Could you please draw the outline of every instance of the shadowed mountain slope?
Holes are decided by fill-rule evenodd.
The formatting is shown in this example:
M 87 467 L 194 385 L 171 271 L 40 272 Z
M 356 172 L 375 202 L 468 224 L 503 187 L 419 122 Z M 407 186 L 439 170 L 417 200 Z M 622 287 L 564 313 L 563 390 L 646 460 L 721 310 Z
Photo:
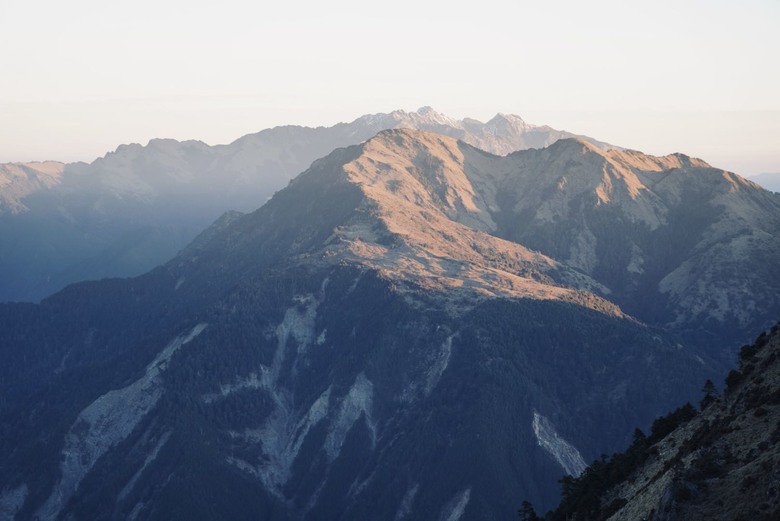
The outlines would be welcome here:
M 769 334 L 763 332 L 754 344 L 741 347 L 739 367 L 728 374 L 725 391 L 721 397 L 709 381 L 699 414 L 688 404 L 671 415 L 655 420 L 650 436 L 637 433 L 628 451 L 593 463 L 579 479 L 569 480 L 564 486 L 564 499 L 556 510 L 544 518 L 553 521 L 567 519 L 626 521 L 645 519 L 652 521 L 753 519 L 760 521 L 777 519 L 780 514 L 778 459 L 780 452 L 780 327 L 774 326 Z

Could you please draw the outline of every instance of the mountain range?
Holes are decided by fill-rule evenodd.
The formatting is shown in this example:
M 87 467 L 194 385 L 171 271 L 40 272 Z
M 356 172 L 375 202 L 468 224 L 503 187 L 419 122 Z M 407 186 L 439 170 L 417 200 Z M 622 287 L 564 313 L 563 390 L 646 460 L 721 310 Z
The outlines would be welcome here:
M 501 156 L 438 133 L 396 128 L 325 155 L 252 213 L 227 212 L 168 262 L 139 277 L 74 284 L 36 304 L 0 304 L 0 511 L 7 519 L 434 519 L 458 521 L 512 517 L 522 496 L 544 509 L 557 502 L 559 476 L 580 474 L 590 460 L 629 444 L 631 430 L 697 394 L 703 381 L 724 374 L 736 346 L 780 316 L 780 197 L 742 178 L 683 155 L 655 157 L 575 138 Z
M 522 149 L 542 147 L 573 134 L 527 123 L 517 116 L 499 114 L 485 124 L 472 119 L 455 120 L 426 107 L 414 112 L 395 111 L 389 114 L 365 115 L 352 122 L 317 128 L 294 126 L 277 127 L 242 137 L 227 145 L 210 146 L 200 141 L 151 140 L 147 145 L 124 145 L 89 164 L 47 162 L 0 165 L 0 271 L 11 275 L 0 280 L 0 301 L 37 301 L 72 282 L 110 277 L 139 275 L 170 259 L 225 210 L 253 211 L 314 161 L 335 149 L 365 141 L 381 130 L 393 128 L 412 128 L 450 135 L 493 153 L 504 154 Z M 584 137 L 601 148 L 609 145 Z

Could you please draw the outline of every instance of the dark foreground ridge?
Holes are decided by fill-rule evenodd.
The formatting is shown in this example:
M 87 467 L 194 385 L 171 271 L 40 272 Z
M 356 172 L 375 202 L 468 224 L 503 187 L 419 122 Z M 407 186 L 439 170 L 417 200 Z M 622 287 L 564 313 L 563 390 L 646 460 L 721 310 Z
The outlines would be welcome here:
M 655 421 L 648 437 L 637 428 L 632 444 L 627 451 L 593 462 L 578 479 L 568 476 L 561 480 L 563 498 L 558 507 L 542 518 L 551 521 L 571 519 L 625 521 L 721 520 L 726 521 L 738 520 L 769 521 L 780 519 L 780 325 L 775 325 L 769 333 L 762 333 L 752 345 L 742 346 L 738 368 L 729 373 L 723 395 L 719 396 L 710 381 L 705 384 L 699 413 L 690 403 Z M 518 514 L 525 521 L 539 520 L 529 502 L 524 502 Z

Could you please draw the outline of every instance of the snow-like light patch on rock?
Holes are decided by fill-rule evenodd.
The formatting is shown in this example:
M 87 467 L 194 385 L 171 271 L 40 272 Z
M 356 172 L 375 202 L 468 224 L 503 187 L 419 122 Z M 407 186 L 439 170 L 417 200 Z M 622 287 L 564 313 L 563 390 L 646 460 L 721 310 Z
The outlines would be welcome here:
M 558 434 L 553 425 L 547 418 L 534 411 L 532 425 L 538 444 L 554 458 L 567 474 L 576 477 L 583 472 L 587 465 L 577 449 Z
M 426 396 L 428 396 L 438 383 L 442 375 L 448 366 L 452 351 L 452 342 L 454 335 L 450 335 L 443 343 L 433 363 L 427 372 L 424 391 Z
M 240 437 L 246 440 L 256 439 L 261 445 L 265 458 L 259 465 L 252 465 L 243 461 L 243 468 L 258 476 L 268 490 L 283 499 L 282 487 L 287 483 L 291 476 L 293 464 L 308 433 L 314 426 L 326 417 L 329 411 L 330 387 L 312 405 L 307 412 L 299 419 L 286 400 L 277 402 L 277 407 L 261 428 L 253 431 L 248 430 L 240 434 L 234 432 L 234 436 Z M 230 462 L 242 466 L 238 459 Z
M 463 515 L 470 499 L 471 487 L 470 487 L 455 495 L 450 501 L 448 501 L 443 507 L 439 517 L 439 521 L 458 521 Z
M 337 415 L 333 418 L 325 444 L 325 450 L 329 460 L 333 461 L 338 457 L 349 430 L 363 416 L 372 435 L 372 443 L 375 443 L 376 435 L 376 428 L 372 420 L 373 392 L 373 384 L 361 372 L 347 394 L 342 400 Z
M 322 480 L 316 490 L 311 494 L 309 499 L 306 504 L 305 508 L 302 510 L 305 518 L 305 514 L 315 507 L 315 506 L 319 501 L 322 492 L 327 482 L 326 480 Z
M 405 518 L 411 513 L 414 500 L 419 489 L 419 484 L 415 484 L 409 488 L 402 499 L 393 521 L 401 521 Z
M 29 491 L 26 484 L 22 484 L 14 489 L 3 489 L 0 493 L 0 521 L 12 521 L 15 517 L 16 513 L 22 508 L 27 497 Z
M 202 398 L 205 403 L 211 403 L 225 397 L 245 389 L 263 389 L 268 387 L 268 369 L 262 368 L 259 376 L 255 371 L 245 378 L 240 378 L 231 383 L 220 384 L 220 391 L 216 393 L 205 394 Z
M 138 517 L 145 506 L 145 502 L 140 502 L 135 505 L 133 509 L 128 516 L 128 520 L 131 521 L 135 521 Z
M 304 353 L 309 346 L 313 343 L 315 336 L 315 325 L 316 313 L 318 302 L 313 295 L 307 295 L 305 296 L 298 296 L 294 299 L 298 305 L 288 308 L 282 321 L 277 328 L 276 332 L 280 345 L 285 345 L 290 337 L 296 339 L 298 353 Z M 303 306 L 302 311 L 299 306 Z
M 414 503 L 414 499 L 417 494 L 417 492 L 420 488 L 420 484 L 415 484 L 406 491 L 400 505 L 398 505 L 398 509 L 395 514 L 393 521 L 401 521 L 407 517 L 412 513 L 412 506 Z
M 226 396 L 239 389 L 248 388 L 264 389 L 273 400 L 274 409 L 264 423 L 259 429 L 247 429 L 242 432 L 230 432 L 230 436 L 252 443 L 259 443 L 265 456 L 263 460 L 256 464 L 232 457 L 227 458 L 228 462 L 258 477 L 270 492 L 283 499 L 282 488 L 290 478 L 292 466 L 305 439 L 311 428 L 328 415 L 331 388 L 320 395 L 304 414 L 294 410 L 294 401 L 292 392 L 279 385 L 279 378 L 281 367 L 287 348 L 286 336 L 290 331 L 285 327 L 276 329 L 281 334 L 272 367 L 262 367 L 259 377 L 255 372 L 248 378 L 229 385 L 222 385 L 220 394 L 207 395 L 203 400 L 212 401 L 222 396 Z
M 359 478 L 356 478 L 351 485 L 347 493 L 347 497 L 353 498 L 361 494 L 366 488 L 374 478 L 376 475 L 376 468 L 365 480 L 359 481 Z
M 627 266 L 627 271 L 634 274 L 641 275 L 644 271 L 643 267 L 644 263 L 644 259 L 642 255 L 642 252 L 636 244 L 632 244 L 632 248 L 631 257 L 629 262 Z
M 170 438 L 171 433 L 170 431 L 163 434 L 154 448 L 151 453 L 148 454 L 140 469 L 136 472 L 117 497 L 119 501 L 124 500 L 132 491 L 144 471 L 157 457 L 160 451 Z
M 331 387 L 326 390 L 305 410 L 296 410 L 294 392 L 280 384 L 282 370 L 288 357 L 293 357 L 293 372 L 300 358 L 316 338 L 324 340 L 324 329 L 317 337 L 315 329 L 316 311 L 319 301 L 312 295 L 294 297 L 295 305 L 287 309 L 282 321 L 274 330 L 277 341 L 277 346 L 270 366 L 261 366 L 259 371 L 229 384 L 220 384 L 220 392 L 203 396 L 204 401 L 210 402 L 245 388 L 261 389 L 267 392 L 273 403 L 273 410 L 260 428 L 228 433 L 233 437 L 246 442 L 260 444 L 264 456 L 261 461 L 254 462 L 232 457 L 227 458 L 228 462 L 257 477 L 269 491 L 284 501 L 283 486 L 291 479 L 292 467 L 303 443 L 311 429 L 329 414 Z
M 43 520 L 56 518 L 60 510 L 76 490 L 82 480 L 92 468 L 98 459 L 114 446 L 127 438 L 144 416 L 150 412 L 163 394 L 162 380 L 161 376 L 172 357 L 181 346 L 188 343 L 205 329 L 208 324 L 202 323 L 196 326 L 186 335 L 177 337 L 167 345 L 147 367 L 144 376 L 124 388 L 110 391 L 97 399 L 80 413 L 66 436 L 60 465 L 61 479 L 36 515 Z

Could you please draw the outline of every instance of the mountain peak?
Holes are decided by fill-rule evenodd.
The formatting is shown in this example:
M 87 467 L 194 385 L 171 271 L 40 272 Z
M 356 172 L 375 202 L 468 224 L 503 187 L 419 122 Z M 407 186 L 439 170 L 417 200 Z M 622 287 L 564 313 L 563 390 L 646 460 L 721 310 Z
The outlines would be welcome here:
M 417 110 L 417 114 L 425 116 L 430 114 L 439 115 L 439 113 L 430 106 L 425 106 L 421 107 Z
M 507 122 L 527 124 L 520 116 L 513 114 L 498 112 L 488 123 L 495 122 L 505 121 Z
M 560 153 L 580 153 L 593 152 L 599 155 L 606 156 L 606 152 L 587 140 L 581 137 L 576 136 L 563 138 L 550 145 L 550 149 Z
M 147 147 L 157 147 L 174 146 L 183 143 L 173 138 L 153 138 L 148 141 Z
M 348 264 L 379 273 L 397 282 L 399 289 L 412 295 L 422 288 L 439 300 L 457 302 L 480 302 L 487 297 L 516 297 L 575 302 L 612 316 L 622 316 L 620 309 L 591 292 L 606 293 L 606 289 L 588 277 L 524 246 L 490 235 L 496 228 L 489 205 L 496 206 L 493 197 L 479 188 L 497 181 L 488 179 L 494 161 L 499 159 L 444 135 L 411 129 L 392 129 L 381 132 L 360 145 L 340 149 L 318 161 L 254 213 L 236 221 L 205 250 L 231 255 L 250 271 L 260 265 L 256 252 L 268 252 L 268 262 L 275 262 L 279 255 L 287 255 L 313 267 Z M 266 246 L 270 237 L 284 237 L 284 242 Z
M 546 300 L 581 300 L 580 290 L 604 291 L 600 285 L 543 255 L 490 234 L 496 229 L 489 206 L 496 206 L 492 198 L 477 187 L 490 182 L 488 170 L 498 157 L 487 155 L 448 136 L 410 129 L 389 129 L 381 132 L 349 153 L 339 151 L 315 164 L 317 175 L 303 175 L 294 183 L 302 189 L 302 184 L 333 176 L 329 172 L 343 172 L 349 184 L 359 189 L 363 200 L 356 205 L 357 213 L 337 227 L 326 248 L 328 259 L 351 259 L 364 266 L 391 274 L 392 279 L 445 291 L 452 295 L 488 295 L 521 296 Z M 592 295 L 589 299 L 597 309 L 609 314 L 622 315 L 617 308 Z
M 522 133 L 531 128 L 521 117 L 511 114 L 497 113 L 492 119 L 487 122 L 486 126 L 497 131 L 509 131 L 518 133 Z
M 416 112 L 408 114 L 408 118 L 424 128 L 426 126 L 446 126 L 459 129 L 463 126 L 462 122 L 441 113 L 429 106 L 425 106 L 418 109 Z

